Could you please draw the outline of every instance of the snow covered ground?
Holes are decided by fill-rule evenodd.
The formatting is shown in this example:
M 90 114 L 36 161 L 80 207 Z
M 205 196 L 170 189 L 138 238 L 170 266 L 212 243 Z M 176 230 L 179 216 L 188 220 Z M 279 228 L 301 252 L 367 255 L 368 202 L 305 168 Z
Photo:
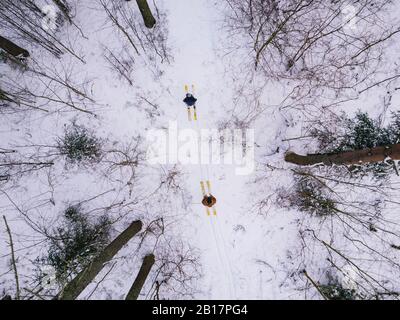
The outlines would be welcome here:
M 296 299 L 309 298 L 305 292 L 298 290 L 305 282 L 299 283 L 299 226 L 302 222 L 299 211 L 280 208 L 274 201 L 278 189 L 292 184 L 291 172 L 282 160 L 286 150 L 302 151 L 308 146 L 301 143 L 282 140 L 301 134 L 301 117 L 277 108 L 287 88 L 259 79 L 251 83 L 238 55 L 231 57 L 221 48 L 230 41 L 228 32 L 223 28 L 223 7 L 216 1 L 194 0 L 171 0 L 158 3 L 160 9 L 166 13 L 171 62 L 153 66 L 154 62 L 142 57 L 135 67 L 133 86 L 120 79 L 104 61 L 104 48 L 119 48 L 119 43 L 114 30 L 106 21 L 97 1 L 74 2 L 77 7 L 76 20 L 85 37 L 79 35 L 80 31 L 70 27 L 68 36 L 78 40 L 76 46 L 87 62 L 83 65 L 69 57 L 62 57 L 63 64 L 71 59 L 75 77 L 91 79 L 90 91 L 97 105 L 93 110 L 97 116 L 67 112 L 50 114 L 42 117 L 35 113 L 22 119 L 14 115 L 7 115 L 9 122 L 0 122 L 1 147 L 14 147 L 32 141 L 36 144 L 51 144 L 73 120 L 92 129 L 111 146 L 132 141 L 138 133 L 144 137 L 151 129 L 167 129 L 171 122 L 177 123 L 179 129 L 217 129 L 239 114 L 243 119 L 248 107 L 245 100 L 237 100 L 237 89 L 242 84 L 245 92 L 257 92 L 260 99 L 260 118 L 250 123 L 255 135 L 255 171 L 248 175 L 236 175 L 236 165 L 223 164 L 197 165 L 179 165 L 184 198 L 174 190 L 163 196 L 159 195 L 128 208 L 135 211 L 124 216 L 116 229 L 120 231 L 135 217 L 147 222 L 161 216 L 174 221 L 173 232 L 199 252 L 202 277 L 195 283 L 195 299 Z M 60 163 L 54 171 L 25 178 L 0 196 L 0 215 L 6 215 L 15 238 L 17 248 L 19 272 L 24 283 L 30 283 L 33 277 L 32 259 L 43 254 L 47 248 L 39 246 L 43 239 L 33 234 L 18 210 L 27 210 L 35 219 L 55 223 L 66 204 L 89 198 L 104 192 L 105 196 L 97 201 L 100 206 L 127 200 L 130 196 L 124 184 L 117 191 L 101 168 L 66 168 Z M 118 264 L 108 266 L 96 279 L 108 278 L 97 288 L 94 283 L 81 295 L 81 299 L 123 299 L 132 281 L 143 254 L 151 250 L 152 244 L 147 244 L 137 252 L 135 240 L 122 250 L 115 259 Z M 0 289 L 13 290 L 13 275 L 10 271 L 8 239 L 6 233 L 0 232 Z M 132 191 L 140 195 L 151 193 L 161 172 L 173 165 L 160 166 L 154 165 L 142 169 L 147 174 Z M 208 216 L 201 202 L 200 180 L 210 179 L 213 194 L 217 199 L 217 216 Z M 183 101 L 185 84 L 194 85 L 197 102 L 198 122 L 189 122 Z M 48 69 L 59 68 L 60 61 L 43 52 L 39 59 L 47 61 Z M 129 172 L 123 171 L 116 178 L 124 182 Z M 53 205 L 48 203 L 50 197 L 54 201 Z M 49 184 L 55 187 L 49 191 Z

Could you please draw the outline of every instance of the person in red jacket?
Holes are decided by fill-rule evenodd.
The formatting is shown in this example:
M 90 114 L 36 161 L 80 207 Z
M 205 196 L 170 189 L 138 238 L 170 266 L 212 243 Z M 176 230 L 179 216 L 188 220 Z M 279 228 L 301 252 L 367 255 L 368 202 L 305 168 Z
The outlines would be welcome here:
M 205 206 L 210 208 L 213 207 L 216 203 L 216 199 L 213 195 L 209 194 L 207 194 L 203 197 L 202 204 Z

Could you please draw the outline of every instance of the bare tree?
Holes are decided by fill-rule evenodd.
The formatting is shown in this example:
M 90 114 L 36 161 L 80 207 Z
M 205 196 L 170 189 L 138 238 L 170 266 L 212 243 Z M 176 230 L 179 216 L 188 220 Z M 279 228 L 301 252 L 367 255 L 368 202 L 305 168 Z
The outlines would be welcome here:
M 23 57 L 29 57 L 29 53 L 27 50 L 20 47 L 16 44 L 9 40 L 1 36 L 0 37 L 0 48 L 1 48 L 13 56 L 16 57 L 22 56 Z
M 141 230 L 142 226 L 141 221 L 135 221 L 126 229 L 103 250 L 93 261 L 87 268 L 80 273 L 70 282 L 66 285 L 60 293 L 58 297 L 61 300 L 72 300 L 76 299 L 79 295 L 86 287 L 96 276 L 100 272 L 103 267 L 105 263 L 112 259 L 113 256 L 134 236 Z
M 16 262 L 15 252 L 13 239 L 12 236 L 11 231 L 8 224 L 7 220 L 5 216 L 3 216 L 3 218 L 6 228 L 9 238 L 9 243 L 11 251 L 11 262 L 13 267 L 15 279 L 16 287 L 16 299 L 19 300 L 20 298 L 20 289 L 18 272 Z
M 154 255 L 153 254 L 149 254 L 144 257 L 143 262 L 134 282 L 131 287 L 125 299 L 126 300 L 137 300 L 144 284 L 153 265 L 154 265 L 155 259 Z
M 100 3 L 110 21 L 121 36 L 125 43 L 122 47 L 122 51 L 118 52 L 113 52 L 110 48 L 107 60 L 111 60 L 113 66 L 118 67 L 117 71 L 122 74 L 124 78 L 130 77 L 131 66 L 124 65 L 124 61 L 129 61 L 130 63 L 143 55 L 148 59 L 146 60 L 142 59 L 143 63 L 149 63 L 153 64 L 157 60 L 168 63 L 171 59 L 170 53 L 166 43 L 167 35 L 167 30 L 165 27 L 165 14 L 161 12 L 156 8 L 155 15 L 159 23 L 150 29 L 143 27 L 141 23 L 138 23 L 138 16 L 128 2 L 120 0 L 116 1 L 101 0 Z
M 52 0 L 54 3 L 59 9 L 65 17 L 70 23 L 72 23 L 71 10 L 66 0 Z
M 257 70 L 253 76 L 259 75 L 269 80 L 285 83 L 286 91 L 280 103 L 282 108 L 305 111 L 307 109 L 326 109 L 346 100 L 357 99 L 360 94 L 380 83 L 397 80 L 399 73 L 398 68 L 391 68 L 382 62 L 387 55 L 386 49 L 400 32 L 395 17 L 389 15 L 393 1 L 373 0 L 352 1 L 342 0 L 327 3 L 323 0 L 287 0 L 283 1 L 267 0 L 226 0 L 227 6 L 226 28 L 230 37 L 230 48 L 226 51 L 250 54 L 244 72 L 250 73 L 251 68 Z M 238 41 L 231 41 L 232 37 Z
M 342 288 L 348 291 L 344 293 L 351 299 L 374 299 L 378 300 L 385 299 L 399 299 L 399 285 L 397 277 L 399 266 L 395 258 L 396 255 L 393 249 L 382 247 L 379 252 L 374 243 L 364 238 L 346 235 L 346 246 L 339 246 L 333 241 L 325 239 L 323 232 L 312 229 L 306 229 L 301 232 L 300 237 L 306 246 L 318 245 L 326 252 L 326 268 L 333 271 L 338 274 L 345 284 Z M 373 263 L 365 263 L 368 258 L 376 261 Z M 320 291 L 324 286 L 316 284 Z
M 371 163 L 375 163 L 384 161 L 389 158 L 393 160 L 400 160 L 400 143 L 395 145 L 390 145 L 361 150 L 348 151 L 334 154 L 309 154 L 305 156 L 297 154 L 293 152 L 287 152 L 285 156 L 285 161 L 288 162 L 299 165 L 311 165 L 320 164 L 329 165 L 340 164 L 347 165 Z
M 156 23 L 156 21 L 152 13 L 148 4 L 147 0 L 136 0 L 138 6 L 141 13 L 146 27 L 151 29 L 152 28 L 153 28 Z
M 397 298 L 400 287 L 398 276 L 400 268 L 398 261 L 399 251 L 392 245 L 399 242 L 398 228 L 399 218 L 396 212 L 396 204 L 392 199 L 398 187 L 388 179 L 374 178 L 371 183 L 371 176 L 353 176 L 345 166 L 316 166 L 293 170 L 294 182 L 278 191 L 278 197 L 273 200 L 286 210 L 296 210 L 299 217 L 299 246 L 291 253 L 298 258 L 289 271 L 303 284 L 307 295 L 314 293 L 320 298 L 321 292 L 330 299 L 342 298 L 353 299 L 376 299 Z M 325 272 L 336 274 L 336 281 L 329 281 Z M 301 271 L 305 269 L 309 278 Z
M 27 0 L 21 0 L 17 2 L 9 0 L 5 0 L 0 3 L 0 14 L 1 20 L 0 25 L 6 32 L 22 39 L 26 42 L 35 44 L 41 47 L 55 56 L 59 57 L 64 53 L 69 53 L 75 58 L 82 62 L 85 62 L 80 55 L 68 44 L 62 41 L 53 28 L 53 26 L 46 26 L 43 22 L 46 14 L 33 1 Z M 54 21 L 56 28 L 57 26 L 57 21 Z
M 77 65 L 73 63 L 69 65 L 67 63 L 62 66 L 58 65 L 43 65 L 35 59 L 31 58 L 29 64 L 21 66 L 24 68 L 19 72 L 13 72 L 11 69 L 0 82 L 1 88 L 0 102 L 4 103 L 4 107 L 0 112 L 25 112 L 29 110 L 33 110 L 48 113 L 63 111 L 67 110 L 78 111 L 94 116 L 95 114 L 90 110 L 96 104 L 89 91 L 90 81 L 85 78 L 78 80 Z M 21 82 L 21 78 L 27 80 Z

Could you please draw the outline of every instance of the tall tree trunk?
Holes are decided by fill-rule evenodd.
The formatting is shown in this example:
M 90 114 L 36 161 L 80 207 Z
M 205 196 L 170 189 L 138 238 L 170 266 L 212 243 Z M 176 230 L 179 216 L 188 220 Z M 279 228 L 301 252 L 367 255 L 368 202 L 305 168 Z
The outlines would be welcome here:
M 395 145 L 390 145 L 358 150 L 344 152 L 332 154 L 317 154 L 299 155 L 293 152 L 286 153 L 285 157 L 285 161 L 299 165 L 307 165 L 322 164 L 326 165 L 339 164 L 350 165 L 368 163 L 375 163 L 384 161 L 387 157 L 393 160 L 400 160 L 400 144 L 393 144 Z
M 153 254 L 149 254 L 144 257 L 142 265 L 136 278 L 126 297 L 126 300 L 137 300 L 137 299 L 144 284 L 151 269 L 154 264 L 155 260 L 155 258 Z
M 15 102 L 7 93 L 1 90 L 1 87 L 0 89 L 0 100 L 5 101 L 11 102 Z
M 77 275 L 74 279 L 69 282 L 61 292 L 58 297 L 58 299 L 63 300 L 72 300 L 76 299 L 87 286 L 96 276 L 100 272 L 103 267 L 105 263 L 112 259 L 115 254 L 134 236 L 141 230 L 142 226 L 142 221 L 135 221 L 126 229 L 115 239 L 94 259 L 90 265 Z
M 17 57 L 21 55 L 24 57 L 29 57 L 29 52 L 26 50 L 20 47 L 11 41 L 1 36 L 0 37 L 0 48 L 4 50 L 11 55 L 15 57 Z
M 147 2 L 147 0 L 136 0 L 138 6 L 144 21 L 145 26 L 150 29 L 153 28 L 156 23 L 156 21 L 153 15 Z
M 72 23 L 72 20 L 70 14 L 70 9 L 66 1 L 60 0 L 53 0 L 54 3 L 59 9 L 63 14 L 67 20 L 71 23 Z

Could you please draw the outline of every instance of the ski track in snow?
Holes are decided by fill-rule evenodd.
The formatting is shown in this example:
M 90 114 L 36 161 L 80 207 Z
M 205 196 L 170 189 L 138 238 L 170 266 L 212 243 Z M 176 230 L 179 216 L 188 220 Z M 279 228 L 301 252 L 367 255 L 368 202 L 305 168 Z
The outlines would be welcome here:
M 188 127 L 196 128 L 194 122 L 188 124 L 186 109 L 182 101 L 184 93 L 183 89 L 185 84 L 195 85 L 195 95 L 198 99 L 197 108 L 199 128 L 214 126 L 215 115 L 218 111 L 217 105 L 223 79 L 218 79 L 218 73 L 213 48 L 212 11 L 204 1 L 169 1 L 170 42 L 175 50 L 173 67 L 166 74 L 166 78 L 170 78 L 171 97 L 176 101 L 171 109 L 172 113 L 168 119 L 177 120 L 179 128 Z M 200 190 L 201 171 L 200 166 L 192 166 L 189 170 L 191 191 L 197 204 L 192 204 L 192 214 L 196 216 L 188 217 L 194 230 L 191 240 L 195 246 L 199 247 L 202 253 L 202 265 L 206 287 L 204 298 L 214 299 L 219 298 L 234 298 L 226 268 L 226 259 L 221 248 L 223 244 L 221 238 L 217 236 L 213 223 L 214 216 L 207 217 L 204 207 L 200 204 L 202 196 Z M 220 192 L 220 182 L 216 180 L 215 168 L 211 167 L 209 171 L 213 192 L 218 200 L 218 217 L 224 219 L 224 197 Z
M 283 232 L 291 232 L 285 229 L 288 220 L 281 216 L 269 219 L 255 216 L 248 211 L 249 188 L 246 184 L 253 176 L 235 176 L 234 167 L 229 165 L 210 165 L 208 169 L 212 186 L 212 190 L 217 199 L 218 217 L 208 216 L 200 202 L 202 197 L 200 189 L 201 171 L 198 165 L 185 169 L 189 172 L 188 181 L 193 197 L 192 212 L 187 218 L 193 230 L 187 231 L 190 242 L 202 251 L 202 265 L 204 276 L 203 293 L 197 298 L 218 299 L 242 299 L 285 298 L 279 291 L 280 281 L 274 269 L 259 264 L 259 260 L 266 261 L 274 267 L 280 257 L 285 258 L 286 246 L 282 238 Z M 179 128 L 195 127 L 194 123 L 188 123 L 186 109 L 182 102 L 185 84 L 194 84 L 200 128 L 217 128 L 217 121 L 224 119 L 223 95 L 229 94 L 224 86 L 230 80 L 224 78 L 224 62 L 214 51 L 219 37 L 223 36 L 218 28 L 219 23 L 216 9 L 211 2 L 200 0 L 185 1 L 176 0 L 167 3 L 169 22 L 169 39 L 174 51 L 174 63 L 167 69 L 164 80 L 171 93 L 170 105 L 165 104 L 166 120 L 177 120 Z M 235 226 L 241 226 L 242 230 L 235 231 Z M 268 230 L 269 224 L 277 231 Z M 296 230 L 290 230 L 295 234 Z

